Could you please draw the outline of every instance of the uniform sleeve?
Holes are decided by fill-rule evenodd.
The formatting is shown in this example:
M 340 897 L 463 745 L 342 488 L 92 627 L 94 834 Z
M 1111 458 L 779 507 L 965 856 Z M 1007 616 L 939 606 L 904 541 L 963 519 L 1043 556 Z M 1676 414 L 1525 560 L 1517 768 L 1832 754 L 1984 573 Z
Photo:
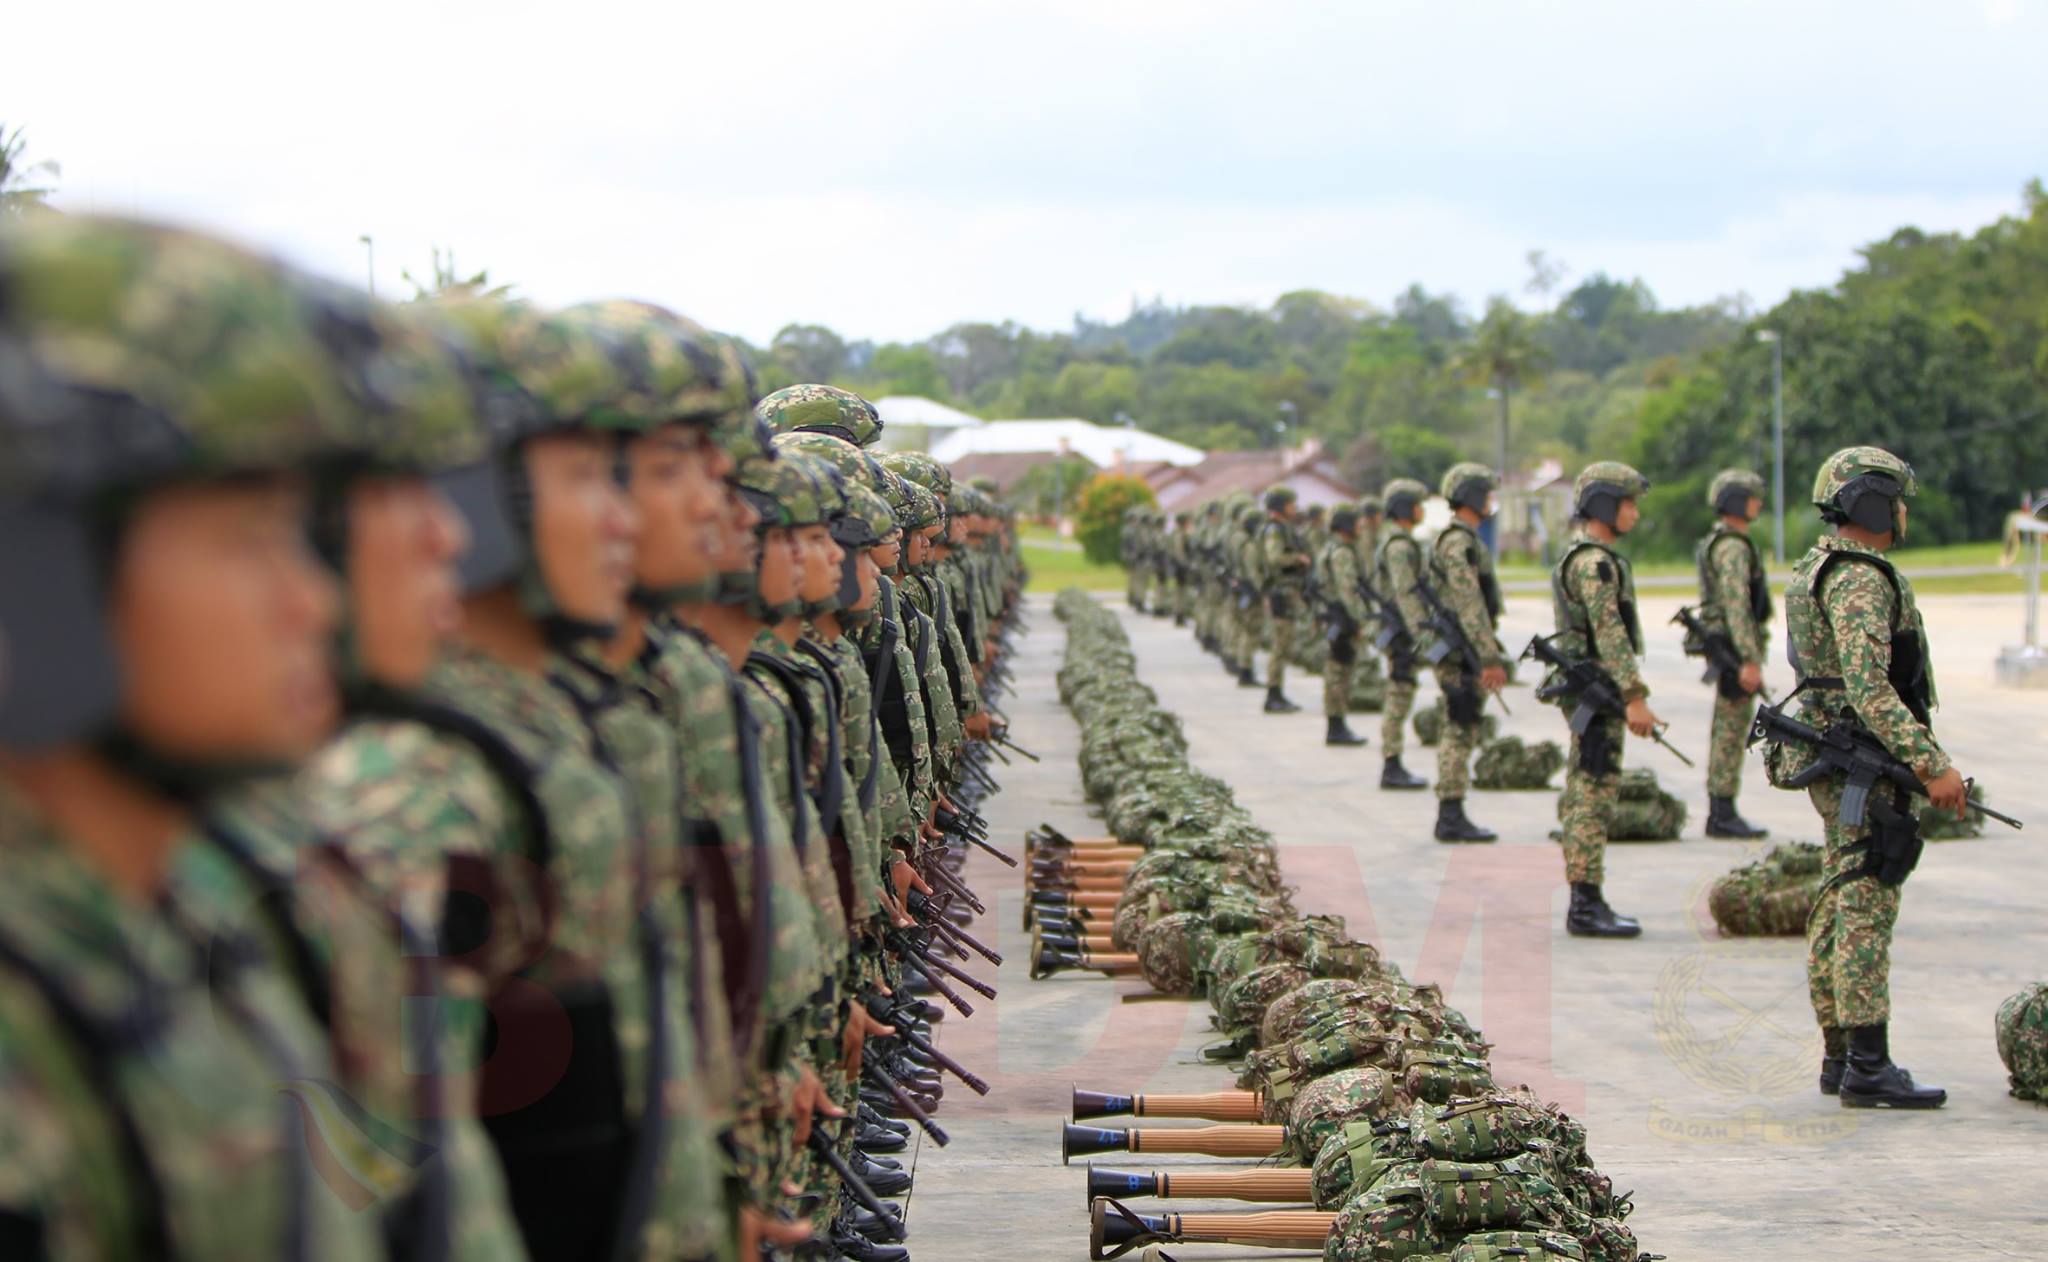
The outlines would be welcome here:
M 1436 549 L 1446 589 L 1438 594 L 1460 623 L 1465 635 L 1480 659 L 1482 667 L 1506 665 L 1506 655 L 1494 632 L 1480 584 L 1477 563 L 1470 552 L 1481 545 L 1460 534 L 1440 536 Z
M 1891 630 L 1897 597 L 1886 578 L 1869 564 L 1836 565 L 1822 586 L 1819 600 L 1829 625 L 1834 629 L 1847 701 L 1867 728 L 1924 780 L 1936 778 L 1952 765 L 1930 728 L 1918 721 L 1892 686 L 1888 676 L 1891 663 Z
M 1567 576 L 1569 590 L 1575 601 L 1586 611 L 1600 664 L 1610 673 L 1627 701 L 1649 696 L 1649 688 L 1642 678 L 1620 602 L 1620 578 L 1611 562 L 1596 551 L 1586 550 L 1573 557 Z
M 1326 592 L 1326 596 L 1339 602 L 1353 622 L 1361 626 L 1370 621 L 1371 614 L 1360 591 L 1360 568 L 1356 551 L 1349 545 L 1340 541 L 1329 548 L 1327 564 L 1328 582 L 1333 590 Z
M 1752 615 L 1749 599 L 1749 568 L 1752 563 L 1751 550 L 1742 540 L 1725 535 L 1715 541 L 1709 553 L 1709 568 L 1713 583 L 1713 608 L 1742 662 L 1762 665 L 1765 655 L 1763 632 Z
M 1388 581 L 1393 590 L 1390 594 L 1395 601 L 1412 637 L 1420 642 L 1426 635 L 1423 627 L 1428 613 L 1415 588 L 1420 578 L 1420 545 L 1406 547 L 1395 545 L 1388 548 L 1386 569 Z

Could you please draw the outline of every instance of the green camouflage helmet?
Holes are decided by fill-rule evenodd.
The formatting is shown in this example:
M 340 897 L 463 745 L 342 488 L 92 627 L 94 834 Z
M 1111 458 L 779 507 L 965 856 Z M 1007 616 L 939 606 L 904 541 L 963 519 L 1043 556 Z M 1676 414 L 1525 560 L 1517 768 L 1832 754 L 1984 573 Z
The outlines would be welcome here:
M 897 482 L 902 488 L 908 501 L 907 510 L 898 514 L 899 519 L 906 530 L 916 530 L 935 525 L 943 525 L 945 518 L 943 502 L 924 487 L 907 478 L 898 477 Z
M 1267 489 L 1262 496 L 1263 507 L 1268 511 L 1278 511 L 1297 502 L 1298 496 L 1293 488 L 1283 485 L 1277 485 Z
M 621 376 L 621 410 L 647 421 L 648 427 L 670 422 L 716 427 L 730 407 L 729 387 L 724 378 L 728 366 L 707 329 L 658 305 L 634 300 L 610 300 L 577 305 L 560 313 L 565 320 L 589 323 L 606 342 Z
M 945 466 L 926 454 L 918 452 L 891 452 L 880 458 L 884 467 L 924 488 L 943 501 L 949 497 L 952 487 L 950 473 Z
M 1749 498 L 1763 499 L 1766 494 L 1765 484 L 1760 476 L 1746 469 L 1730 468 L 1717 473 L 1707 489 L 1706 502 L 1719 514 L 1739 517 L 1746 514 Z
M 1000 498 L 1000 486 L 993 477 L 986 475 L 978 475 L 968 480 L 968 485 L 992 499 Z
M 1408 478 L 1396 478 L 1386 483 L 1381 492 L 1387 515 L 1402 520 L 1411 518 L 1430 494 L 1428 488 L 1419 480 Z
M 439 467 L 476 458 L 482 447 L 472 402 L 448 340 L 350 291 L 202 234 L 117 219 L 66 215 L 23 220 L 0 237 L 0 417 L 9 451 L 0 471 L 8 486 L 63 492 L 146 484 L 166 479 L 294 470 L 323 461 L 382 461 L 401 467 Z
M 127 494 L 171 480 L 307 471 L 337 474 L 370 469 L 438 470 L 477 459 L 483 436 L 460 359 L 435 332 L 357 294 L 201 234 L 109 218 L 50 215 L 21 220 L 0 233 L 0 539 L 0 644 L 18 665 L 0 689 L 0 745 L 28 749 L 63 743 L 104 727 L 116 712 L 120 672 L 102 604 L 105 552 Z
M 1499 479 L 1494 470 L 1481 463 L 1468 461 L 1455 464 L 1445 473 L 1440 484 L 1440 494 L 1455 508 L 1464 507 L 1483 513 L 1487 511 L 1488 496 L 1499 488 Z
M 1878 533 L 1899 530 L 1898 504 L 1917 493 L 1917 479 L 1911 465 L 1886 450 L 1871 445 L 1838 450 L 1822 463 L 1814 484 L 1812 502 L 1822 510 L 1823 519 L 1838 523 L 1853 523 Z
M 744 462 L 734 473 L 735 486 L 761 516 L 757 529 L 790 528 L 824 524 L 828 516 L 822 485 L 827 467 L 802 452 L 782 451 L 773 459 L 757 457 Z
M 896 515 L 886 499 L 868 486 L 857 482 L 845 483 L 845 509 L 833 528 L 834 539 L 844 547 L 862 549 L 881 545 L 898 527 Z
M 1587 466 L 1573 482 L 1574 515 L 1613 526 L 1620 503 L 1624 500 L 1640 498 L 1649 488 L 1648 479 L 1631 466 L 1615 461 L 1598 461 Z
M 813 431 L 840 437 L 861 447 L 872 446 L 882 434 L 884 425 L 873 405 L 857 394 L 840 388 L 821 384 L 798 384 L 773 392 L 760 402 L 756 412 L 777 432 Z
M 1384 510 L 1382 501 L 1379 497 L 1368 494 L 1364 496 L 1358 501 L 1357 510 L 1362 517 L 1378 517 L 1383 515 Z

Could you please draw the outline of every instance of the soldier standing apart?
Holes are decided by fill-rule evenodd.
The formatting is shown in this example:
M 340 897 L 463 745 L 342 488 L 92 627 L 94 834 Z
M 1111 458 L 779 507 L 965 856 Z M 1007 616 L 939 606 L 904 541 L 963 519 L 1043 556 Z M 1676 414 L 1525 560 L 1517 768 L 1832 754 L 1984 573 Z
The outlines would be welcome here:
M 1588 465 L 1574 483 L 1574 522 L 1580 527 L 1553 571 L 1552 582 L 1559 647 L 1579 658 L 1591 657 L 1611 678 L 1626 703 L 1625 717 L 1597 716 L 1584 733 L 1574 735 L 1558 811 L 1565 868 L 1572 893 L 1565 926 L 1575 936 L 1634 937 L 1642 933 L 1638 920 L 1615 913 L 1602 894 L 1608 813 L 1617 801 L 1624 730 L 1646 738 L 1658 727 L 1637 662 L 1643 644 L 1630 564 L 1612 546 L 1641 519 L 1637 500 L 1648 488 L 1647 479 L 1632 467 L 1611 460 Z
M 1429 492 L 1422 482 L 1406 478 L 1390 481 L 1384 489 L 1385 523 L 1374 558 L 1375 581 L 1384 601 L 1392 602 L 1393 609 L 1382 608 L 1381 617 L 1393 625 L 1384 625 L 1379 635 L 1387 662 L 1388 682 L 1383 703 L 1382 746 L 1384 761 L 1380 788 L 1405 790 L 1427 788 L 1427 782 L 1409 772 L 1402 763 L 1406 726 L 1417 694 L 1417 637 L 1428 615 L 1415 590 L 1423 578 L 1424 558 L 1422 546 L 1413 536 Z
M 1926 635 L 1910 584 L 1884 556 L 1906 534 L 1906 500 L 1918 489 L 1912 468 L 1879 447 L 1855 447 L 1837 452 L 1822 465 L 1811 498 L 1836 533 L 1821 539 L 1796 565 L 1786 593 L 1788 633 L 1804 720 L 1824 730 L 1844 723 L 1862 727 L 1916 772 L 1936 809 L 1964 810 L 1967 785 L 1931 731 L 1930 714 L 1937 702 Z M 1944 1089 L 1920 1086 L 1888 1056 L 1889 954 L 1902 888 L 1878 877 L 1880 854 L 1918 854 L 1917 820 L 1905 790 L 1873 791 L 1862 826 L 1845 826 L 1841 820 L 1844 782 L 1831 777 L 1807 788 L 1825 827 L 1825 881 L 1808 924 L 1810 998 L 1825 1041 L 1820 1090 L 1838 1094 L 1844 1107 L 1938 1108 L 1947 1100 Z M 1773 747 L 1773 783 L 1799 771 L 1775 756 L 1785 747 Z
M 1458 651 L 1446 654 L 1434 669 L 1445 699 L 1445 718 L 1438 748 L 1438 818 L 1434 831 L 1435 839 L 1446 842 L 1493 842 L 1498 834 L 1472 823 L 1464 812 L 1464 799 L 1469 787 L 1471 758 L 1478 741 L 1485 692 L 1498 692 L 1507 681 L 1506 656 L 1495 632 L 1502 602 L 1489 551 L 1475 530 L 1492 512 L 1497 476 L 1484 465 L 1468 462 L 1455 465 L 1444 476 L 1440 490 L 1452 508 L 1453 518 L 1432 544 L 1427 582 L 1437 601 L 1445 606 L 1477 657 L 1478 673 Z
M 1750 839 L 1766 836 L 1766 830 L 1751 825 L 1736 812 L 1735 799 L 1740 787 L 1741 763 L 1758 693 L 1763 686 L 1762 667 L 1772 607 L 1761 555 L 1749 529 L 1763 508 L 1763 481 L 1748 470 L 1731 469 L 1721 472 L 1710 485 L 1708 499 L 1719 520 L 1697 549 L 1702 622 L 1713 634 L 1725 640 L 1740 670 L 1717 674 L 1707 771 L 1709 813 L 1704 832 L 1711 837 Z
M 1296 493 L 1288 487 L 1276 486 L 1266 492 L 1262 501 L 1268 516 L 1256 541 L 1261 573 L 1265 580 L 1265 606 L 1270 619 L 1270 654 L 1264 710 L 1268 713 L 1294 713 L 1301 708 L 1283 694 L 1286 666 L 1293 647 L 1295 620 L 1302 604 L 1310 558 L 1299 524 Z
M 1358 512 L 1348 506 L 1335 509 L 1328 518 L 1332 537 L 1321 547 L 1316 566 L 1327 618 L 1328 658 L 1323 675 L 1323 706 L 1326 718 L 1326 746 L 1363 746 L 1368 742 L 1349 728 L 1346 719 L 1353 672 L 1365 626 L 1370 617 L 1361 588 L 1362 576 L 1356 542 Z

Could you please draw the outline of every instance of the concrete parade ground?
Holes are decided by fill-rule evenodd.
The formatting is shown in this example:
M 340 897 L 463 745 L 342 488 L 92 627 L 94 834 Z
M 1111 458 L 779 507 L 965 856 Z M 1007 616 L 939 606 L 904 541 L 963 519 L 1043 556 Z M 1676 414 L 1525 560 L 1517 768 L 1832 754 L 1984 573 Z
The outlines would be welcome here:
M 1567 890 L 1553 842 L 1555 792 L 1474 793 L 1468 813 L 1503 836 L 1494 846 L 1445 846 L 1431 840 L 1432 794 L 1380 792 L 1378 715 L 1353 716 L 1367 748 L 1325 748 L 1318 678 L 1290 671 L 1288 690 L 1303 712 L 1272 717 L 1181 629 L 1112 601 L 1133 641 L 1141 676 L 1185 723 L 1193 765 L 1224 780 L 1280 845 L 1283 869 L 1304 911 L 1337 913 L 1416 981 L 1434 981 L 1486 1034 L 1501 1084 L 1527 1083 L 1585 1123 L 1596 1165 L 1635 1201 L 1630 1224 L 1645 1250 L 1679 1259 L 2048 1258 L 2048 1109 L 2011 1099 L 1994 1045 L 1993 1014 L 2005 997 L 2048 974 L 2048 691 L 2006 691 L 1993 684 L 1993 658 L 2021 632 L 2018 597 L 1923 597 L 1942 705 L 1935 722 L 1946 746 L 1994 804 L 2029 821 L 2021 834 L 1992 822 L 1982 839 L 1932 843 L 1907 886 L 1893 963 L 1893 1055 L 1923 1080 L 1948 1087 L 1948 1108 L 1923 1114 L 1845 1110 L 1814 1088 L 1820 1046 L 1806 998 L 1803 940 L 1719 938 L 1704 905 L 1711 881 L 1770 845 L 1704 839 L 1704 777 L 1649 743 L 1629 740 L 1625 765 L 1649 767 L 1691 810 L 1682 841 L 1609 846 L 1607 897 L 1646 926 L 1639 941 L 1572 940 L 1561 928 Z M 991 911 L 974 928 L 1006 957 L 1000 970 L 976 962 L 1001 998 L 941 1024 L 941 1046 L 991 1081 L 985 1100 L 951 1082 L 937 1121 L 954 1139 L 943 1155 L 921 1147 L 908 1212 L 913 1256 L 928 1262 L 1031 1262 L 1088 1257 L 1082 1159 L 1063 1169 L 1058 1142 L 1070 1085 L 1108 1091 L 1205 1092 L 1233 1087 L 1229 1070 L 1198 1057 L 1213 1038 L 1206 1001 L 1155 998 L 1140 980 L 1076 973 L 1029 981 L 1021 874 L 977 853 L 966 872 Z M 994 841 L 1022 857 L 1024 830 L 1045 821 L 1073 835 L 1101 834 L 1077 777 L 1078 730 L 1056 695 L 1064 631 L 1040 596 L 1016 645 L 1014 690 L 999 700 L 1017 740 L 1044 760 L 1001 768 L 1004 791 L 985 805 Z M 1671 739 L 1704 766 L 1711 695 L 1667 622 L 1680 598 L 1646 592 L 1647 678 Z M 1776 839 L 1820 840 L 1806 796 L 1770 789 L 1752 755 L 1739 806 Z M 1563 716 L 1534 700 L 1525 664 L 1502 734 L 1562 740 Z M 1501 636 L 1512 652 L 1551 623 L 1548 600 L 1510 598 Z M 1218 1158 L 1120 1154 L 1093 1159 L 1118 1169 L 1226 1168 Z M 1180 1259 L 1298 1256 L 1231 1245 L 1169 1245 Z M 1138 1211 L 1275 1209 L 1235 1202 L 1146 1201 Z M 1790 688 L 1780 625 L 1765 676 L 1775 694 Z M 1410 735 L 1407 766 L 1434 781 L 1434 753 Z

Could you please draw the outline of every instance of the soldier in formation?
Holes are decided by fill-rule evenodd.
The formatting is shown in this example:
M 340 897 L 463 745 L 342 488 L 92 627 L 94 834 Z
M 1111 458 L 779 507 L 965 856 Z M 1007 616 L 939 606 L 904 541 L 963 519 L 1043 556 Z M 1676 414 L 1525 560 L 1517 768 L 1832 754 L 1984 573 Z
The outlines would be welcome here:
M 1407 770 L 1402 762 L 1407 725 L 1418 690 L 1417 668 L 1427 614 L 1416 588 L 1425 580 L 1426 563 L 1422 545 L 1414 536 L 1429 492 L 1423 482 L 1399 477 L 1387 483 L 1382 492 L 1385 523 L 1373 555 L 1371 571 L 1380 601 L 1381 629 L 1377 639 L 1385 656 L 1387 683 L 1381 721 L 1382 789 L 1405 790 L 1427 788 L 1427 782 Z
M 1868 734 L 1918 778 L 1934 807 L 1961 814 L 1968 786 L 1931 729 L 1936 697 L 1930 648 L 1911 585 L 1885 555 L 1904 538 L 1917 481 L 1909 464 L 1876 446 L 1837 451 L 1824 462 L 1813 485 L 1812 501 L 1831 528 L 1795 566 L 1785 593 L 1787 631 L 1798 682 L 1794 693 L 1806 721 L 1818 729 Z M 1904 881 L 1919 853 L 1918 820 L 1906 790 L 1882 780 L 1871 786 L 1859 820 L 1844 821 L 1845 778 L 1824 775 L 1806 789 L 1825 829 L 1824 883 L 1807 927 L 1809 996 L 1825 1042 L 1819 1087 L 1846 1106 L 1927 1109 L 1945 1104 L 1945 1090 L 1919 1084 L 1889 1057 L 1890 951 Z M 1767 762 L 1774 783 L 1786 783 L 1812 761 L 1815 751 L 1775 744 Z
M 1614 547 L 1640 520 L 1638 500 L 1648 489 L 1647 480 L 1631 466 L 1604 460 L 1585 467 L 1573 484 L 1573 513 L 1577 531 L 1553 570 L 1552 583 L 1557 647 L 1574 659 L 1595 663 L 1619 694 L 1625 713 L 1595 715 L 1583 731 L 1573 732 L 1565 782 L 1557 807 L 1565 870 L 1571 893 L 1565 928 L 1575 936 L 1636 937 L 1642 930 L 1637 920 L 1614 912 L 1602 895 L 1608 815 L 1618 795 L 1625 732 L 1648 738 L 1659 727 L 1639 667 L 1643 641 L 1630 563 Z
M 1364 595 L 1364 578 L 1358 547 L 1359 514 L 1356 509 L 1345 505 L 1330 513 L 1330 538 L 1319 548 L 1314 569 L 1315 585 L 1321 595 L 1327 629 L 1328 656 L 1323 675 L 1323 708 L 1326 721 L 1326 744 L 1334 746 L 1363 746 L 1367 740 L 1353 732 L 1346 723 L 1354 667 L 1373 619 Z
M 1430 545 L 1425 579 L 1412 587 L 1426 609 L 1431 641 L 1428 651 L 1444 701 L 1445 720 L 1438 748 L 1438 774 L 1435 789 L 1440 809 L 1433 834 L 1438 841 L 1458 843 L 1493 842 L 1498 834 L 1473 823 L 1463 810 L 1470 783 L 1470 763 L 1479 741 L 1485 695 L 1499 692 L 1508 680 L 1507 657 L 1495 633 L 1503 603 L 1490 551 L 1476 530 L 1493 513 L 1498 476 L 1484 465 L 1468 462 L 1455 465 L 1446 473 L 1439 490 L 1452 509 L 1451 520 Z
M 1758 694 L 1763 688 L 1762 668 L 1773 610 L 1761 553 L 1750 532 L 1763 507 L 1764 481 L 1750 470 L 1730 469 L 1717 474 L 1708 488 L 1708 501 L 1716 516 L 1715 526 L 1700 543 L 1696 552 L 1700 586 L 1699 620 L 1716 644 L 1708 659 L 1715 692 L 1707 767 L 1709 814 L 1704 828 L 1708 836 L 1741 839 L 1762 838 L 1767 831 L 1750 825 L 1736 810 L 1742 763 Z
M 1312 558 L 1298 510 L 1296 493 L 1281 485 L 1266 492 L 1262 502 L 1267 515 L 1249 547 L 1254 556 L 1253 569 L 1260 584 L 1270 633 L 1264 708 L 1266 713 L 1295 713 L 1301 708 L 1284 695 L 1286 670 L 1294 649 L 1297 619 L 1303 607 Z
M 0 1257 L 752 1259 L 766 1250 L 884 1261 L 907 1256 L 888 1196 L 908 1189 L 901 1112 L 942 1093 L 920 1041 L 938 1014 L 925 938 L 947 919 L 957 840 L 986 779 L 979 753 L 1001 730 L 987 703 L 1020 573 L 1007 513 L 921 456 L 887 468 L 868 453 L 882 426 L 866 400 L 826 386 L 796 386 L 761 400 L 733 341 L 647 303 L 609 302 L 556 311 L 480 296 L 383 305 L 206 236 L 113 220 L 45 216 L 0 233 L 0 513 L 7 521 L 0 619 L 11 667 L 0 685 L 0 846 L 11 876 L 0 909 L 0 1100 L 18 1142 L 0 1180 Z

